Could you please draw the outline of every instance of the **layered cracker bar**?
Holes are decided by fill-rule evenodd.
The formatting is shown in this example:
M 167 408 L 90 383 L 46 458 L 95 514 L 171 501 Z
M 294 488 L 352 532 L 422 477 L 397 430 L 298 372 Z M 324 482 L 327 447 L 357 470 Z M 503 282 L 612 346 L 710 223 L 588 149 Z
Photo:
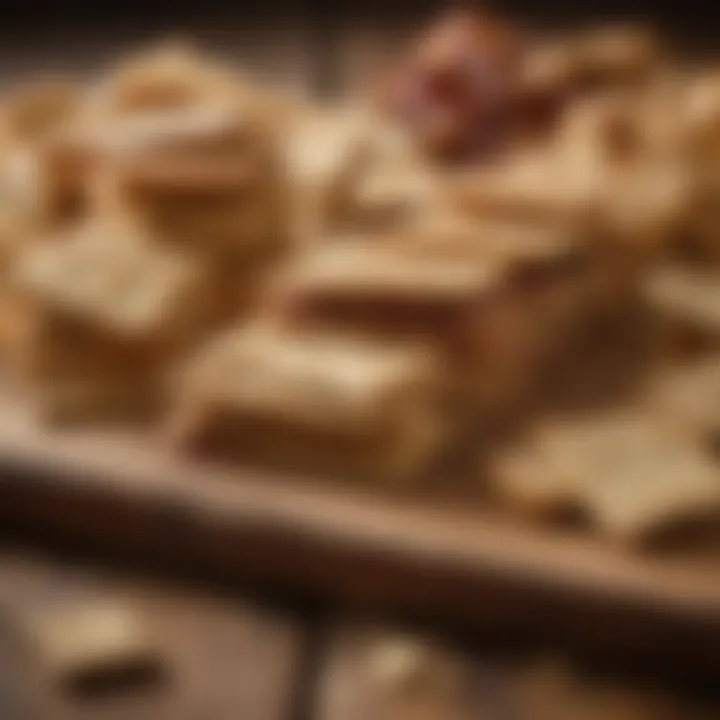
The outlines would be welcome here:
M 268 327 L 253 327 L 227 333 L 191 362 L 181 381 L 173 429 L 181 443 L 193 450 L 309 472 L 330 473 L 393 481 L 406 479 L 423 471 L 437 452 L 448 429 L 441 414 L 441 383 L 437 370 L 425 349 L 322 335 L 282 333 Z
M 345 240 L 319 247 L 297 260 L 289 269 L 281 293 L 284 299 L 283 314 L 290 324 L 315 325 L 374 336 L 409 337 L 439 349 L 467 390 L 468 381 L 481 399 L 505 386 L 528 383 L 537 369 L 566 344 L 587 312 L 592 279 L 587 249 L 566 232 L 501 222 L 474 225 L 450 220 L 424 224 L 408 233 L 370 240 Z
M 152 244 L 130 223 L 95 220 L 60 237 L 48 239 L 24 253 L 14 270 L 12 283 L 24 324 L 12 353 L 21 373 L 35 382 L 41 398 L 68 397 L 65 388 L 73 387 L 72 397 L 78 397 L 78 387 L 92 388 L 86 395 L 98 396 L 97 387 L 104 385 L 126 389 L 138 391 L 184 348 L 202 332 L 212 294 L 208 271 L 192 260 Z

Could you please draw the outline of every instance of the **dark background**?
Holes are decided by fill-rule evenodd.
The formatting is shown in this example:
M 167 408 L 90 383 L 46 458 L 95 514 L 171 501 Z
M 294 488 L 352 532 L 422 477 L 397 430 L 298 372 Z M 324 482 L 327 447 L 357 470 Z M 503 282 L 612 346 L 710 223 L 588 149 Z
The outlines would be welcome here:
M 310 2 L 294 2 L 278 0 L 233 1 L 229 0 L 134 0 L 110 3 L 99 0 L 70 0 L 63 2 L 48 0 L 4 0 L 0 5 L 3 16 L 1 33 L 11 34 L 20 28 L 27 30 L 47 30 L 49 25 L 63 31 L 76 26 L 128 25 L 133 24 L 156 29 L 172 23 L 190 27 L 197 23 L 218 22 L 283 22 L 294 20 L 307 22 L 333 19 L 348 22 L 409 17 L 419 18 L 453 5 L 487 7 L 542 23 L 559 22 L 567 20 L 626 18 L 657 20 L 670 30 L 696 32 L 709 37 L 715 32 L 712 24 L 720 15 L 716 3 L 691 0 L 680 2 L 669 0 L 586 0 L 545 0 L 541 3 L 530 0 L 489 0 L 485 2 L 441 2 L 437 0 L 336 0 L 314 0 Z
M 283 32 L 290 28 L 320 52 L 332 49 L 319 43 L 334 39 L 337 32 L 364 27 L 402 27 L 422 23 L 445 7 L 456 5 L 490 7 L 530 27 L 572 25 L 600 20 L 625 19 L 652 22 L 672 38 L 692 47 L 696 45 L 711 48 L 718 38 L 717 23 L 720 19 L 720 7 L 711 0 L 655 0 L 542 0 L 511 0 L 480 3 L 456 3 L 425 0 L 337 0 L 316 0 L 304 3 L 273 0 L 242 2 L 227 0 L 129 0 L 122 2 L 71 0 L 65 2 L 46 0 L 0 0 L 0 59 L 15 54 L 46 54 L 58 46 L 100 48 L 105 44 L 112 48 L 118 39 L 141 42 L 169 31 L 190 33 L 210 42 L 223 42 L 233 38 L 242 39 L 258 29 L 264 33 Z
M 174 34 L 196 39 L 202 47 L 290 81 L 330 92 L 359 76 L 358 56 L 378 59 L 398 49 L 397 35 L 429 22 L 445 8 L 461 5 L 490 7 L 529 30 L 584 25 L 599 21 L 620 20 L 642 21 L 657 26 L 681 53 L 706 54 L 717 45 L 720 8 L 717 3 L 688 0 L 681 2 L 641 0 L 545 0 L 541 3 L 530 0 L 512 0 L 481 3 L 454 3 L 420 0 L 397 2 L 390 0 L 316 0 L 304 3 L 273 0 L 238 2 L 215 0 L 128 0 L 121 2 L 74 0 L 52 2 L 48 0 L 0 0 L 0 84 L 21 83 L 29 77 L 55 75 L 86 76 L 90 71 L 101 70 L 124 53 Z

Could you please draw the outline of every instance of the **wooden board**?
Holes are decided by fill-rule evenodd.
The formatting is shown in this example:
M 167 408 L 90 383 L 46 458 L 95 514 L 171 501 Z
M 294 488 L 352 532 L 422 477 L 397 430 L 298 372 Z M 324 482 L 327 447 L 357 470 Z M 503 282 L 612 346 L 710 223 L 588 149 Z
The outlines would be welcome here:
M 41 559 L 0 551 L 0 599 L 3 627 L 16 627 L 12 640 L 5 634 L 0 635 L 0 716 L 5 720 L 20 720 L 31 716 L 44 720 L 182 720 L 213 718 L 217 720 L 284 720 L 294 717 L 302 666 L 305 633 L 299 618 L 282 615 L 232 598 L 218 597 L 191 587 L 130 576 Z M 102 693 L 78 694 L 47 680 L 41 658 L 26 650 L 23 634 L 30 630 L 20 621 L 27 606 L 40 606 L 34 618 L 63 607 L 91 610 L 100 602 L 130 610 L 152 634 L 152 646 L 159 660 L 157 676 L 145 680 L 107 686 Z
M 252 578 L 357 604 L 372 604 L 386 610 L 440 617 L 453 623 L 584 645 L 594 651 L 693 664 L 703 672 L 720 672 L 720 574 L 715 563 L 691 565 L 679 560 L 645 557 L 605 546 L 594 540 L 515 525 L 469 508 L 452 508 L 397 498 L 393 500 L 335 485 L 298 481 L 241 469 L 198 465 L 165 450 L 157 441 L 97 432 L 40 433 L 19 409 L 0 415 L 0 513 L 104 547 L 156 556 L 166 561 L 220 573 L 230 578 Z

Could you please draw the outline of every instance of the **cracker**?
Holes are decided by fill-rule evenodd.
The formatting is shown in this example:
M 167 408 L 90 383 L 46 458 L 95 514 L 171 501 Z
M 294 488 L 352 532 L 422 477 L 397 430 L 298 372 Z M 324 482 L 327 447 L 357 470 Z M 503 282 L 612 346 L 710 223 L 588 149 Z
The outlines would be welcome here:
M 604 474 L 601 481 L 592 483 L 585 492 L 585 504 L 594 522 L 603 533 L 610 537 L 626 541 L 638 541 L 664 530 L 695 520 L 702 520 L 715 515 L 720 509 L 720 469 L 698 448 L 688 444 L 672 442 L 672 438 L 660 436 L 650 449 L 641 449 L 636 455 L 630 455 Z
M 109 220 L 93 220 L 65 237 L 43 243 L 23 256 L 14 275 L 15 283 L 37 309 L 39 323 L 53 324 L 56 318 L 64 318 L 88 329 L 88 334 L 108 339 L 115 344 L 160 350 L 186 340 L 203 316 L 202 306 L 209 280 L 205 269 L 181 255 L 154 246 L 131 224 Z
M 468 224 L 459 221 L 422 226 L 375 241 L 349 240 L 315 248 L 289 267 L 282 290 L 286 318 L 293 324 L 328 327 L 336 331 L 353 331 L 379 337 L 409 337 L 437 349 L 450 364 L 457 381 L 481 409 L 498 411 L 511 395 L 526 393 L 541 367 L 565 347 L 588 312 L 591 263 L 586 248 L 566 233 L 503 222 Z
M 68 121 L 79 109 L 82 97 L 82 89 L 73 82 L 59 79 L 35 82 L 11 91 L 4 97 L 0 110 L 0 116 L 9 136 L 16 141 L 25 142 L 36 142 Z
M 430 205 L 434 202 L 438 180 L 429 169 L 409 161 L 396 163 L 380 162 L 361 177 L 353 191 L 348 212 L 347 222 L 350 227 L 362 230 L 385 231 L 403 227 L 410 223 Z
M 715 169 L 720 152 L 720 74 L 716 69 L 687 78 L 684 87 L 685 93 L 681 100 L 682 111 L 680 117 L 685 136 L 685 149 L 689 159 L 702 169 Z
M 597 176 L 583 168 L 583 172 L 568 172 L 549 151 L 544 150 L 523 153 L 509 158 L 494 166 L 468 172 L 448 184 L 445 194 L 449 206 L 462 213 L 481 219 L 500 219 L 540 223 L 548 222 L 578 224 L 593 229 L 602 210 L 602 198 Z
M 367 309 L 369 316 L 397 331 L 402 330 L 402 310 L 413 324 L 422 331 L 424 317 L 431 330 L 433 315 L 442 323 L 470 313 L 500 288 L 525 283 L 534 272 L 552 277 L 566 265 L 571 268 L 576 258 L 582 258 L 584 248 L 561 232 L 499 222 L 478 224 L 456 222 L 450 217 L 447 222 L 424 223 L 406 231 L 388 235 L 379 241 L 348 240 L 321 247 L 300 257 L 289 270 L 285 282 L 291 308 L 296 305 L 331 321 L 334 316 L 340 324 L 353 323 L 352 310 Z
M 36 603 L 21 611 L 19 627 L 20 635 L 41 670 L 43 681 L 53 685 L 77 686 L 83 681 L 157 666 L 160 660 L 150 628 L 146 627 L 143 619 L 132 606 L 104 598 L 63 601 L 50 605 Z
M 613 172 L 608 177 L 603 224 L 618 247 L 618 254 L 629 267 L 635 266 L 644 269 L 663 257 L 683 240 L 694 211 L 696 194 L 692 173 L 671 159 L 666 162 L 660 160 Z
M 493 280 L 491 270 L 476 263 L 468 262 L 466 258 L 408 252 L 405 248 L 370 241 L 366 242 L 345 242 L 327 245 L 307 254 L 298 260 L 288 281 L 289 288 L 298 298 L 317 296 L 325 299 L 330 303 L 355 298 L 360 302 L 386 301 L 391 304 L 395 298 L 398 302 L 451 304 L 463 303 L 480 296 Z
M 324 328 L 331 332 L 356 333 L 375 338 L 404 338 L 426 344 L 454 362 L 465 358 L 465 352 L 473 341 L 473 330 L 479 305 L 493 290 L 495 283 L 492 270 L 477 263 L 469 262 L 467 254 L 418 253 L 391 242 L 356 240 L 347 240 L 318 247 L 295 261 L 279 281 L 280 315 L 286 325 Z
M 367 118 L 352 107 L 341 110 L 304 113 L 291 127 L 285 143 L 286 164 L 293 191 L 293 219 L 300 245 L 312 244 L 319 237 L 335 231 L 349 209 L 355 187 L 372 162 L 374 153 L 372 127 Z
M 581 67 L 577 46 L 565 38 L 549 38 L 536 43 L 528 49 L 524 57 L 518 82 L 521 97 L 529 96 L 532 100 L 539 99 L 557 101 L 558 96 L 563 96 L 573 89 Z
M 710 357 L 663 369 L 650 379 L 644 391 L 644 399 L 659 415 L 666 417 L 682 429 L 698 433 L 703 437 L 714 437 L 720 430 L 720 358 L 714 355 Z
M 560 122 L 555 140 L 561 153 L 567 153 L 567 162 L 604 163 L 608 162 L 621 163 L 637 158 L 643 149 L 644 137 L 637 105 L 637 98 L 622 92 L 602 94 L 576 100 L 569 105 Z
M 720 277 L 714 271 L 696 270 L 678 265 L 660 266 L 648 275 L 642 287 L 643 294 L 647 301 L 663 316 L 683 325 L 699 330 L 712 336 L 716 336 L 720 327 Z
M 0 265 L 5 266 L 7 260 L 28 243 L 41 227 L 41 221 L 46 199 L 43 174 L 35 153 L 23 147 L 15 148 L 2 156 L 0 163 Z
M 98 332 L 84 323 L 20 304 L 8 308 L 14 311 L 14 324 L 7 328 L 4 369 L 16 384 L 21 387 L 34 412 L 43 423 L 60 424 L 94 421 L 129 421 L 154 419 L 164 407 L 166 396 L 164 378 L 165 366 L 174 354 L 154 343 L 132 343 Z
M 636 26 L 612 26 L 597 28 L 584 33 L 545 39 L 535 44 L 527 52 L 520 76 L 520 91 L 531 98 L 554 102 L 555 107 L 591 88 L 618 89 L 630 85 L 636 90 L 639 80 L 645 80 L 658 70 L 660 52 L 658 40 L 647 28 Z
M 480 679 L 489 680 L 461 652 L 439 641 L 381 628 L 363 628 L 349 632 L 341 630 L 335 633 L 330 644 L 329 660 L 321 681 L 318 706 L 320 718 L 361 717 L 394 718 L 408 720 L 457 720 L 474 717 L 485 717 L 484 710 L 489 710 L 497 698 L 488 692 L 488 698 L 474 692 Z M 493 676 L 490 680 L 491 690 L 496 690 Z
M 629 542 L 640 541 L 690 520 L 701 518 L 720 510 L 720 470 L 692 438 L 651 415 L 622 411 L 582 420 L 574 419 L 540 428 L 528 445 L 513 449 L 496 463 L 495 487 L 511 506 L 542 516 L 573 508 L 582 509 L 601 534 Z
M 82 220 L 90 211 L 91 187 L 98 164 L 97 152 L 90 138 L 85 135 L 81 126 L 73 123 L 55 132 L 44 140 L 37 150 L 36 157 L 39 189 L 41 190 L 43 206 L 40 210 L 43 221 L 51 228 L 60 223 L 72 222 Z
M 279 334 L 275 329 L 253 327 L 227 334 L 199 355 L 190 365 L 180 384 L 180 403 L 176 410 L 175 431 L 187 446 L 225 454 L 229 449 L 237 457 L 273 464 L 288 465 L 295 469 L 395 479 L 412 476 L 422 470 L 440 446 L 440 379 L 432 361 L 421 348 L 368 343 L 364 341 L 320 335 Z
M 154 189 L 184 193 L 221 191 L 228 188 L 246 187 L 271 160 L 270 133 L 259 125 L 259 119 L 250 107 L 243 114 L 230 104 L 142 114 L 111 125 L 107 136 L 101 140 L 104 151 L 120 166 L 126 180 L 151 193 Z
M 619 84 L 644 80 L 659 67 L 661 60 L 661 44 L 657 36 L 644 25 L 611 25 L 590 30 L 576 39 L 578 60 L 583 65 L 584 84 Z
M 243 112 L 232 106 L 217 105 L 147 114 L 110 126 L 111 134 L 102 144 L 105 161 L 104 175 L 96 183 L 96 205 L 105 211 L 129 211 L 160 240 L 184 246 L 208 257 L 240 257 L 264 247 L 277 247 L 285 241 L 287 233 L 288 190 L 281 164 L 280 150 L 272 131 L 263 125 L 252 107 Z

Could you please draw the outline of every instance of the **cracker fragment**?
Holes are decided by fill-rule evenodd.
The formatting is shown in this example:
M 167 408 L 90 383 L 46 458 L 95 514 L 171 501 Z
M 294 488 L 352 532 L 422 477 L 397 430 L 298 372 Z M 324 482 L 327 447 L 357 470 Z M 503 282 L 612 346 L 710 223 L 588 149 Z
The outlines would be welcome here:
M 601 534 L 628 542 L 640 541 L 689 520 L 700 519 L 720 510 L 720 470 L 694 439 L 650 415 L 627 412 L 606 413 L 601 417 L 553 423 L 539 429 L 528 445 L 509 451 L 495 466 L 495 488 L 513 506 L 540 514 L 555 512 L 572 507 L 583 509 Z
M 100 598 L 89 600 L 62 601 L 58 604 L 31 606 L 20 615 L 20 634 L 44 674 L 44 680 L 50 683 L 73 686 L 89 679 L 154 666 L 160 661 L 151 631 L 136 610 L 129 605 L 108 599 Z

